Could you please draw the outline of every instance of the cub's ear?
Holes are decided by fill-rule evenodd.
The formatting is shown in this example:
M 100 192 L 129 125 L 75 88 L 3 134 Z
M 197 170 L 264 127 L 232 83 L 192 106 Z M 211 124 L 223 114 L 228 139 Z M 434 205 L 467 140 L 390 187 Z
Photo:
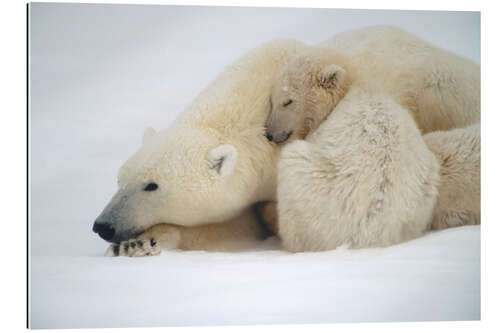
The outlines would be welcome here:
M 220 176 L 224 177 L 232 174 L 235 168 L 238 157 L 238 153 L 235 147 L 229 144 L 222 144 L 213 149 L 212 150 L 209 155 L 209 168 L 215 173 Z
M 346 73 L 343 68 L 334 64 L 332 64 L 327 66 L 320 71 L 318 79 L 320 86 L 325 87 L 323 88 L 329 89 L 337 87 L 344 81 Z
M 143 135 L 143 139 L 142 142 L 143 146 L 145 146 L 151 144 L 158 136 L 157 132 L 151 127 L 148 127 L 145 131 Z

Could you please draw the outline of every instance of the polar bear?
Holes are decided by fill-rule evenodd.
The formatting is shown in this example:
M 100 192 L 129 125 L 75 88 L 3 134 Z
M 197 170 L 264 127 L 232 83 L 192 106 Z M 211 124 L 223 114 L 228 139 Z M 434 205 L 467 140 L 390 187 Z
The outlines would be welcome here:
M 335 54 L 334 51 L 317 49 L 313 51 L 309 50 L 299 55 L 283 68 L 274 83 L 271 96 L 272 110 L 266 123 L 266 137 L 271 141 L 280 144 L 286 141 L 290 142 L 296 139 L 303 139 L 320 125 L 345 95 L 351 84 L 353 72 L 349 70 L 349 74 L 346 69 L 349 65 L 348 60 L 339 54 Z
M 161 249 L 177 249 L 226 250 L 238 248 L 263 237 L 263 232 L 251 208 L 256 202 L 275 201 L 277 186 L 276 167 L 280 154 L 281 146 L 269 142 L 264 136 L 266 120 L 271 110 L 271 87 L 280 70 L 299 54 L 312 48 L 296 41 L 274 41 L 248 53 L 224 71 L 169 128 L 158 133 L 146 131 L 142 148 L 124 164 L 120 170 L 118 191 L 96 220 L 92 229 L 104 239 L 113 243 L 110 247 L 110 254 L 136 256 L 159 254 Z M 362 49 L 378 43 L 393 47 L 400 44 L 391 33 L 392 28 L 373 28 L 343 33 L 317 46 L 334 48 L 349 58 L 353 58 Z M 398 55 L 391 59 L 392 52 L 388 51 L 386 60 L 404 62 Z M 413 55 L 413 49 L 407 46 L 407 55 Z
M 354 247 L 379 246 L 388 245 L 418 236 L 430 227 L 437 228 L 458 225 L 479 223 L 479 158 L 479 124 L 466 129 L 430 134 L 423 141 L 420 133 L 466 126 L 479 121 L 479 68 L 471 62 L 436 48 L 398 29 L 387 26 L 350 33 L 351 41 L 358 40 L 357 51 L 322 48 L 312 48 L 299 55 L 283 68 L 273 87 L 272 99 L 273 109 L 268 119 L 266 137 L 278 144 L 304 138 L 313 131 L 332 113 L 320 133 L 284 148 L 279 166 L 278 197 L 278 213 L 272 213 L 272 204 L 260 210 L 274 231 L 279 231 L 285 247 L 292 251 L 328 249 L 347 243 Z M 374 39 L 365 38 L 367 34 L 383 32 L 384 38 L 380 43 L 373 43 Z M 439 159 L 442 179 L 440 184 L 435 160 L 429 157 L 432 151 Z M 412 49 L 412 57 L 404 58 L 405 51 Z M 375 157 L 366 152 L 368 148 L 378 152 Z M 384 177 L 387 185 L 382 192 L 375 190 L 382 187 Z M 391 51 L 388 42 L 401 48 Z M 385 174 L 374 166 L 393 171 Z M 407 156 L 402 152 L 412 152 L 413 160 Z M 383 135 L 387 131 L 387 140 L 379 140 Z M 374 212 L 372 205 L 383 207 Z M 372 109 L 373 115 L 366 115 L 367 109 Z M 369 142 L 378 142 L 376 147 L 371 147 Z M 328 195 L 316 190 L 324 188 Z M 423 204 L 418 203 L 424 198 L 429 199 Z M 421 170 L 435 170 L 427 174 Z M 275 226 L 277 215 L 280 226 Z M 439 200 L 435 195 L 439 188 Z
M 137 256 L 157 254 L 160 249 L 176 248 L 190 250 L 231 250 L 239 248 L 265 236 L 252 210 L 252 203 L 275 200 L 276 186 L 276 166 L 280 151 L 264 137 L 265 122 L 270 111 L 270 95 L 272 83 L 282 66 L 306 46 L 300 42 L 283 40 L 270 42 L 248 53 L 226 69 L 173 123 L 170 127 L 158 133 L 151 129 L 145 132 L 142 147 L 120 167 L 118 178 L 118 190 L 109 203 L 94 222 L 93 229 L 100 237 L 114 244 L 110 248 L 110 254 Z
M 417 127 L 408 112 L 386 95 L 369 92 L 354 86 L 324 123 L 305 140 L 296 140 L 283 148 L 278 168 L 278 230 L 284 249 L 294 252 L 330 250 L 346 243 L 351 248 L 386 246 L 422 235 L 427 228 L 437 199 L 439 182 L 439 165 L 437 159 L 427 147 Z

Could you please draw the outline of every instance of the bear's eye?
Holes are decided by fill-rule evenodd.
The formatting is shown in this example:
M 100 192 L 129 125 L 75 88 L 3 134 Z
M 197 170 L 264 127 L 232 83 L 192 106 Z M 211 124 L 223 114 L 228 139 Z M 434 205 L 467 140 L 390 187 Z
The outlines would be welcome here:
M 290 99 L 286 100 L 283 104 L 283 107 L 285 107 L 291 104 L 293 101 L 292 99 Z
M 149 185 L 148 183 L 144 189 L 144 191 L 154 191 L 158 189 L 158 185 L 155 183 L 149 183 Z

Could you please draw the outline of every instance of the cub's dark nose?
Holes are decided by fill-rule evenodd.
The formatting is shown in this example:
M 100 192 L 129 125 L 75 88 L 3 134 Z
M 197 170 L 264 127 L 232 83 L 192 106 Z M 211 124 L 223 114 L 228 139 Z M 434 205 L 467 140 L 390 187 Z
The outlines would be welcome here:
M 107 241 L 111 240 L 115 234 L 115 230 L 111 225 L 110 223 L 106 222 L 101 222 L 96 221 L 93 226 L 92 230 L 94 231 L 92 232 L 98 233 L 101 238 Z
M 273 136 L 270 132 L 266 131 L 265 135 L 266 137 L 269 141 L 273 141 Z

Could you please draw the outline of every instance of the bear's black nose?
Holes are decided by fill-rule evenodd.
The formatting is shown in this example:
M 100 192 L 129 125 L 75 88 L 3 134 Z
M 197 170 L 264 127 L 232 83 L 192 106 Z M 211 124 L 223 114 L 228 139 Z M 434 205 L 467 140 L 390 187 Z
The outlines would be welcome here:
M 269 131 L 268 133 L 267 130 L 265 135 L 268 140 L 271 141 L 273 140 L 273 136 Z
M 111 226 L 111 224 L 107 222 L 95 221 L 95 222 L 92 229 L 95 233 L 98 233 L 101 238 L 107 241 L 110 241 L 113 237 L 115 233 L 115 229 Z

